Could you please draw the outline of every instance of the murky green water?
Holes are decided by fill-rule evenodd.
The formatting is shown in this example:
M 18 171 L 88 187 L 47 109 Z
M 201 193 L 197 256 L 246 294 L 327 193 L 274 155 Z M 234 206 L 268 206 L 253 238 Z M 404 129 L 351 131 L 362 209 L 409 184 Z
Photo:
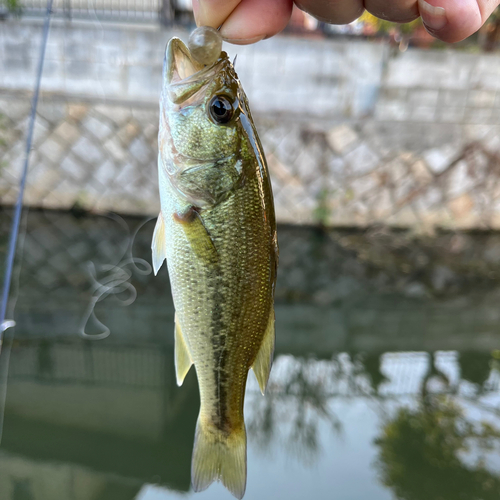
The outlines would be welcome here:
M 248 433 L 248 484 L 245 499 L 306 498 L 350 500 L 487 500 L 500 498 L 500 315 L 499 298 L 500 243 L 495 235 L 441 236 L 436 240 L 412 242 L 399 235 L 376 234 L 368 237 L 347 231 L 328 235 L 313 229 L 284 227 L 280 229 L 281 260 L 277 291 L 277 352 L 267 395 L 262 398 L 250 373 L 245 410 Z M 190 491 L 190 460 L 199 401 L 194 370 L 180 389 L 175 385 L 173 362 L 173 309 L 165 266 L 155 278 L 150 272 L 150 240 L 154 223 L 113 217 L 80 217 L 54 212 L 31 212 L 28 219 L 22 258 L 17 264 L 13 294 L 17 327 L 8 331 L 0 361 L 3 388 L 7 387 L 0 454 L 0 499 L 5 500 L 153 500 L 180 498 L 213 499 L 232 498 L 219 484 L 198 495 Z M 7 234 L 9 213 L 1 213 L 2 234 Z

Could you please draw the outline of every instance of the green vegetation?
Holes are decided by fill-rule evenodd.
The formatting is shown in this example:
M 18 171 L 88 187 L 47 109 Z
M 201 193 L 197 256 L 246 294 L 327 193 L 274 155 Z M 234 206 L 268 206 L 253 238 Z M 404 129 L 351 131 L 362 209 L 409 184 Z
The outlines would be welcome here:
M 366 10 L 360 18 L 360 21 L 371 27 L 375 32 L 380 33 L 387 34 L 393 31 L 397 31 L 403 34 L 411 34 L 418 28 L 422 26 L 421 17 L 409 23 L 400 24 L 380 19 L 374 16 L 367 11 Z
M 17 15 L 19 15 L 22 11 L 22 4 L 20 0 L 0 0 L 0 5 L 4 5 L 8 10 L 8 11 Z
M 327 226 L 329 222 L 330 210 L 328 203 L 329 202 L 330 194 L 327 189 L 322 189 L 318 194 L 316 200 L 316 206 L 313 213 L 314 218 L 317 224 L 323 227 Z
M 482 37 L 481 44 L 485 51 L 491 51 L 498 47 L 500 43 L 500 6 L 492 14 L 488 19 L 483 27 L 480 31 L 481 39 Z
M 401 24 L 382 20 L 365 11 L 359 20 L 364 23 L 367 34 L 375 35 L 379 34 L 387 36 L 395 42 L 399 44 L 400 50 L 405 50 L 410 43 L 416 46 L 438 48 L 449 48 L 450 45 L 432 38 L 426 31 L 420 18 L 408 23 Z M 464 41 L 452 46 L 469 51 L 479 50 L 492 51 L 500 47 L 500 6 L 491 15 L 480 30 Z
M 487 422 L 472 423 L 459 406 L 448 398 L 435 396 L 426 399 L 417 409 L 402 408 L 385 426 L 381 436 L 375 441 L 380 450 L 377 464 L 383 484 L 391 488 L 398 499 L 405 500 L 429 500 L 433 499 L 446 500 L 468 499 L 497 500 L 500 489 L 500 476 L 486 467 L 486 456 L 500 446 L 500 431 Z
M 3 132 L 7 129 L 7 119 L 4 115 L 0 113 L 0 150 L 5 147 L 7 146 L 7 141 L 5 140 Z

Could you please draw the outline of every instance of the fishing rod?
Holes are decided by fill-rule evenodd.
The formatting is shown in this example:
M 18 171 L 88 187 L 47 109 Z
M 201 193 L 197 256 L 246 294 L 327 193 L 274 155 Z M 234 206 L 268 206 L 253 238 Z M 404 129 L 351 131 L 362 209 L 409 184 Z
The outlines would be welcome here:
M 3 333 L 6 329 L 15 325 L 14 320 L 5 320 L 12 278 L 12 274 L 19 232 L 24 193 L 29 166 L 29 162 L 32 145 L 35 121 L 44 62 L 47 43 L 50 27 L 50 22 L 52 11 L 53 0 L 47 0 L 46 13 L 44 23 L 37 74 L 32 102 L 31 111 L 26 142 L 24 165 L 20 182 L 18 195 L 14 211 L 8 247 L 8 251 L 5 264 L 5 271 L 0 312 L 0 350 L 3 339 Z

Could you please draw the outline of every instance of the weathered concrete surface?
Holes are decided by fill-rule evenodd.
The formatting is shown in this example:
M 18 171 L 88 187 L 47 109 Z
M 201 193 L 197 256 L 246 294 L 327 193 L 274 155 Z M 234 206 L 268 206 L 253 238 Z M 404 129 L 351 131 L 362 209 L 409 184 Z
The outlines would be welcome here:
M 383 63 L 387 49 L 384 45 L 355 42 L 348 44 L 339 42 L 298 40 L 293 38 L 280 37 L 247 47 L 224 45 L 231 57 L 238 56 L 236 67 L 255 110 L 261 112 L 276 112 L 289 111 L 293 102 L 293 112 L 326 116 L 346 114 L 359 117 L 372 109 L 382 76 Z M 178 36 L 187 41 L 188 33 L 181 30 L 163 29 L 159 25 L 125 26 L 76 21 L 68 24 L 54 19 L 48 42 L 42 87 L 44 91 L 96 99 L 157 103 L 161 87 L 162 69 L 165 45 L 172 36 Z M 40 22 L 25 19 L 20 22 L 11 21 L 0 24 L 0 88 L 31 91 L 38 61 L 41 30 Z
M 311 40 L 282 36 L 248 46 L 224 45 L 230 56 L 237 56 L 236 68 L 255 111 L 267 113 L 273 112 L 329 118 L 350 118 L 363 117 L 374 112 L 377 119 L 414 122 L 477 123 L 500 123 L 500 114 L 493 111 L 500 108 L 500 61 L 496 54 L 472 54 L 451 50 L 392 52 L 388 45 L 378 42 L 356 41 Z M 53 20 L 49 38 L 42 87 L 44 91 L 96 99 L 157 103 L 160 89 L 164 49 L 172 35 L 187 39 L 188 33 L 180 29 L 165 29 L 156 24 L 146 25 L 122 25 L 93 22 Z M 24 19 L 0 24 L 0 88 L 32 91 L 41 38 L 41 21 Z
M 470 54 L 448 50 L 393 53 L 385 45 L 360 41 L 304 40 L 280 37 L 247 47 L 227 47 L 238 56 L 236 67 L 248 93 L 269 162 L 279 222 L 353 226 L 381 223 L 429 230 L 437 226 L 453 228 L 500 228 L 500 60 L 496 55 Z M 164 45 L 173 33 L 186 38 L 186 32 L 164 31 L 155 25 L 136 27 L 104 24 L 55 22 L 51 31 L 26 198 L 27 205 L 66 209 L 76 204 L 89 209 L 155 215 L 158 211 L 156 168 L 157 109 Z M 40 30 L 38 22 L 25 20 L 0 25 L 0 200 L 6 204 L 14 203 L 23 159 L 23 143 L 29 110 L 28 92 L 32 89 Z

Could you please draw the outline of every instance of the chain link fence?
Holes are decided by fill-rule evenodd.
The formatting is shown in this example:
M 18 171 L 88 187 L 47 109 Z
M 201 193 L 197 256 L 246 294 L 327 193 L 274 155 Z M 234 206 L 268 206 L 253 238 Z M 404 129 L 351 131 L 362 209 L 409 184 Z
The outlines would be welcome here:
M 67 19 L 80 19 L 89 20 L 152 23 L 160 22 L 164 24 L 169 24 L 175 21 L 192 22 L 192 9 L 190 1 L 182 0 L 53 0 L 53 15 Z M 20 0 L 17 12 L 27 16 L 43 16 L 46 11 L 47 4 L 46 0 Z
M 39 104 L 35 133 L 35 149 L 32 156 L 25 201 L 27 205 L 49 208 L 69 209 L 73 206 L 99 211 L 112 210 L 119 213 L 153 214 L 159 211 L 156 164 L 157 154 L 158 117 L 156 110 L 125 106 L 93 105 L 82 103 L 47 99 Z M 3 104 L 3 160 L 2 179 L 6 182 L 0 196 L 5 204 L 14 203 L 17 196 L 17 180 L 23 161 L 22 141 L 25 121 L 29 110 L 29 102 L 21 98 L 17 103 L 11 99 L 4 99 Z M 14 142 L 18 142 L 17 146 L 9 148 Z
M 327 123 L 297 122 L 257 116 L 257 124 L 267 156 L 273 185 L 278 220 L 286 223 L 344 226 L 367 226 L 380 223 L 404 227 L 432 228 L 437 227 L 494 229 L 500 227 L 500 127 L 496 125 L 456 127 L 437 125 L 360 122 L 333 126 Z M 155 106 L 92 103 L 45 97 L 39 106 L 35 132 L 35 149 L 32 154 L 25 203 L 30 206 L 58 209 L 69 209 L 75 206 L 87 210 L 149 215 L 154 216 L 160 211 L 157 177 L 157 154 L 158 112 Z M 26 98 L 0 97 L 0 150 L 1 154 L 0 194 L 3 204 L 15 203 L 24 154 L 23 141 L 29 103 Z M 421 131 L 418 142 L 410 143 L 417 129 Z

